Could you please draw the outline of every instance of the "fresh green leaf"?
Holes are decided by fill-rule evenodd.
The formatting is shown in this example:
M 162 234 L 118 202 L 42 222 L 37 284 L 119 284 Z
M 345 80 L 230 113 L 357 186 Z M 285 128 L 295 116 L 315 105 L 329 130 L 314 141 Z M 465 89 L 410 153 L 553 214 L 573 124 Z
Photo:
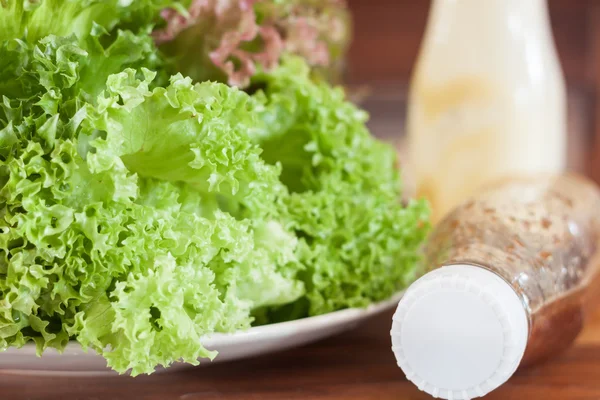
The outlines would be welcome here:
M 339 89 L 332 90 L 326 83 L 312 83 L 307 65 L 298 58 L 288 58 L 278 70 L 257 75 L 252 82 L 266 89 L 255 96 L 264 100 L 265 107 L 261 113 L 265 129 L 254 137 L 263 150 L 262 156 L 268 163 L 282 165 L 281 180 L 293 193 L 284 200 L 289 213 L 290 225 L 300 237 L 299 258 L 306 269 L 301 275 L 306 287 L 310 315 L 319 314 L 347 307 L 362 307 L 374 301 L 385 299 L 411 282 L 418 259 L 418 247 L 425 237 L 428 226 L 427 206 L 421 202 L 411 202 L 406 208 L 400 203 L 401 187 L 396 153 L 392 147 L 374 139 L 365 126 L 366 114 L 345 100 L 344 93 Z
M 49 35 L 62 36 L 69 36 L 73 35 L 84 41 L 94 30 L 94 25 L 99 26 L 109 32 L 116 28 L 132 30 L 136 34 L 160 21 L 159 11 L 167 7 L 177 9 L 182 9 L 178 1 L 164 0 L 1 0 L 0 5 L 0 41 L 12 39 L 25 39 L 31 44 Z
M 28 1 L 0 0 L 0 67 L 0 350 L 35 343 L 40 354 L 48 347 L 63 349 L 71 339 L 100 353 L 115 370 L 136 375 L 179 361 L 197 364 L 199 359 L 216 355 L 203 347 L 203 338 L 215 332 L 232 332 L 258 324 L 304 317 L 349 307 L 362 306 L 388 297 L 411 281 L 418 261 L 418 248 L 427 230 L 427 210 L 423 203 L 400 204 L 401 189 L 395 150 L 371 137 L 365 126 L 366 114 L 347 102 L 342 91 L 314 81 L 307 57 L 275 57 L 280 66 L 257 63 L 260 72 L 252 74 L 251 94 L 217 82 L 196 82 L 178 73 L 168 78 L 166 61 L 159 54 L 149 33 L 154 22 L 160 24 L 159 9 L 182 7 L 172 1 L 54 0 Z M 245 9 L 262 23 L 286 5 L 279 0 L 270 8 Z

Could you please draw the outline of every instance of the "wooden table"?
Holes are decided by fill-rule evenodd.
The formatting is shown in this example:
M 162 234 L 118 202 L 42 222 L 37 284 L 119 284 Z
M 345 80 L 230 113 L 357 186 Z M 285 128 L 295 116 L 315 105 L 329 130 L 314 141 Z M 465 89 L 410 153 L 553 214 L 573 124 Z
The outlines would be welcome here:
M 245 361 L 202 367 L 171 373 L 133 378 L 127 377 L 77 378 L 20 376 L 0 372 L 0 400 L 229 400 L 235 399 L 252 400 L 409 400 L 431 399 L 428 395 L 420 392 L 404 378 L 390 349 L 389 331 L 391 323 L 391 312 L 385 312 L 355 330 L 309 346 Z M 547 363 L 518 373 L 505 385 L 485 398 L 501 400 L 519 399 L 534 400 L 600 400 L 600 313 L 580 337 L 574 347 Z

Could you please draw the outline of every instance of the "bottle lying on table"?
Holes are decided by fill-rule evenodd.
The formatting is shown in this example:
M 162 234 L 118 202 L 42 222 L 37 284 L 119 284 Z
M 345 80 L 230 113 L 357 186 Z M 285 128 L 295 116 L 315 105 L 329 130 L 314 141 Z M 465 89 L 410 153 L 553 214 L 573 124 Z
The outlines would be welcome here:
M 440 223 L 430 237 L 425 250 L 424 275 L 409 287 L 395 314 L 392 329 L 392 346 L 398 362 L 408 378 L 420 388 L 434 396 L 449 399 L 468 399 L 485 395 L 505 382 L 519 366 L 525 366 L 556 354 L 570 345 L 581 330 L 586 317 L 597 302 L 594 297 L 600 294 L 599 262 L 600 218 L 600 191 L 594 184 L 580 177 L 566 175 L 523 178 L 504 181 L 487 188 L 478 195 L 459 206 Z

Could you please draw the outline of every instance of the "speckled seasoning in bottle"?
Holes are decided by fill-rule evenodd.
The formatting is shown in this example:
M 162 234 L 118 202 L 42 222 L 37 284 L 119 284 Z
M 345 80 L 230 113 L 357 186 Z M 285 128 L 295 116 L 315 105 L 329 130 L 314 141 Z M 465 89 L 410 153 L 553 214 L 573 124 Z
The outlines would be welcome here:
M 391 332 L 393 349 L 399 365 L 412 382 L 433 396 L 448 399 L 469 399 L 485 395 L 505 382 L 517 369 L 556 354 L 570 345 L 581 330 L 587 314 L 598 303 L 595 298 L 600 294 L 599 264 L 600 216 L 600 191 L 594 184 L 580 177 L 564 175 L 521 178 L 496 183 L 452 211 L 437 227 L 429 239 L 425 252 L 425 274 L 410 287 L 398 305 Z

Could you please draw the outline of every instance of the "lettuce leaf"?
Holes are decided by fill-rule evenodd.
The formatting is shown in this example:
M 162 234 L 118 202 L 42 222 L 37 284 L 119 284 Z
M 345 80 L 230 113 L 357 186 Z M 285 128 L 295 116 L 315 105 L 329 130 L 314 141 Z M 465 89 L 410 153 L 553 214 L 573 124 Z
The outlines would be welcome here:
M 106 29 L 111 29 L 119 21 L 115 11 L 118 5 L 118 0 L 46 0 L 42 1 L 28 0 L 5 0 L 0 5 L 0 24 L 3 28 L 0 32 L 0 40 L 20 38 L 26 39 L 30 43 L 52 34 L 58 36 L 69 36 L 73 34 L 82 39 L 88 35 L 94 23 L 102 26 Z
M 173 76 L 168 87 L 148 90 L 154 75 L 145 69 L 145 80 L 136 80 L 135 70 L 127 70 L 108 78 L 106 96 L 99 100 L 99 116 L 93 128 L 111 133 L 105 142 L 98 144 L 107 155 L 119 155 L 129 170 L 141 176 L 190 184 L 200 192 L 220 195 L 224 199 L 238 200 L 247 209 L 255 210 L 272 203 L 283 188 L 278 179 L 280 168 L 265 163 L 260 157 L 261 149 L 249 139 L 258 124 L 257 104 L 245 93 L 222 84 L 207 82 L 194 85 L 191 80 L 180 75 Z M 96 158 L 102 158 L 98 148 Z
M 117 29 L 130 30 L 136 33 L 143 31 L 160 21 L 159 11 L 167 7 L 171 9 L 179 10 L 183 9 L 178 1 L 166 0 L 41 0 L 3 0 L 0 4 L 0 41 L 11 39 L 23 39 L 32 43 L 49 35 L 62 36 L 76 35 L 80 40 L 85 40 L 96 25 L 107 31 L 112 31 Z
M 131 369 L 133 375 L 179 360 L 196 364 L 199 357 L 214 356 L 203 348 L 201 337 L 208 333 L 249 328 L 253 308 L 292 302 L 304 293 L 303 284 L 294 278 L 300 266 L 295 255 L 297 240 L 275 220 L 239 220 L 217 208 L 202 211 L 203 196 L 234 196 L 233 189 L 246 175 L 231 174 L 227 185 L 207 182 L 220 165 L 208 163 L 197 178 L 188 183 L 165 176 L 155 177 L 152 169 L 140 174 L 128 169 L 140 155 L 136 133 L 153 149 L 167 156 L 171 150 L 165 146 L 152 147 L 152 125 L 142 125 L 134 133 L 130 119 L 167 121 L 165 127 L 181 128 L 181 146 L 217 145 L 204 138 L 218 126 L 224 135 L 228 126 L 232 142 L 248 134 L 237 126 L 237 100 L 230 103 L 231 119 L 227 122 L 209 106 L 215 100 L 226 109 L 228 103 L 219 94 L 248 96 L 219 84 L 191 85 L 185 78 L 175 77 L 169 87 L 147 91 L 153 75 L 146 70 L 139 81 L 132 69 L 109 78 L 106 95 L 99 99 L 97 108 L 85 103 L 74 115 L 85 109 L 83 121 L 49 119 L 41 125 L 13 118 L 1 134 L 11 138 L 12 146 L 2 151 L 0 203 L 0 247 L 1 261 L 0 348 L 23 345 L 28 340 L 35 341 L 40 352 L 49 346 L 63 348 L 71 336 L 104 355 L 112 368 L 122 372 Z M 253 191 L 264 190 L 259 182 L 278 184 L 276 169 L 255 158 L 257 165 L 247 166 L 256 176 L 246 186 L 248 202 L 242 197 L 239 202 L 251 208 Z M 226 165 L 253 157 L 257 145 L 237 148 L 221 147 L 219 160 Z M 260 215 L 277 215 L 275 200 L 258 208 Z M 125 142 L 118 127 L 129 124 L 130 142 Z M 180 171 L 178 164 L 166 161 L 165 171 Z M 77 146 L 73 128 L 86 146 Z M 193 157 L 188 168 L 199 168 Z M 272 213 L 261 212 L 267 207 L 275 209 Z M 176 125 L 177 118 L 185 125 Z
M 427 210 L 423 203 L 400 204 L 401 188 L 394 149 L 372 138 L 365 126 L 367 115 L 346 101 L 343 91 L 312 80 L 310 65 L 300 56 L 282 56 L 279 67 L 260 68 L 250 82 L 253 95 L 221 83 L 197 82 L 179 73 L 167 78 L 167 66 L 149 35 L 159 9 L 175 3 L 160 0 L 126 1 L 8 1 L 0 2 L 0 22 L 7 27 L 0 36 L 0 350 L 34 341 L 40 354 L 49 347 L 62 350 L 71 339 L 103 355 L 112 369 L 137 375 L 179 361 L 197 364 L 200 358 L 216 356 L 201 345 L 204 337 L 216 332 L 233 332 L 257 324 L 315 315 L 384 299 L 410 282 L 418 259 L 417 250 L 427 230 Z
M 187 10 L 182 12 L 181 8 L 167 7 L 162 14 L 165 20 L 164 26 L 157 27 L 153 34 L 162 51 L 173 59 L 176 69 L 198 81 L 213 80 L 244 88 L 248 86 L 251 77 L 260 69 L 273 70 L 285 54 L 294 54 L 303 58 L 311 67 L 314 78 L 327 80 L 331 82 L 339 82 L 344 68 L 343 61 L 350 39 L 350 15 L 345 0 L 191 0 Z
M 47 347 L 62 349 L 71 338 L 103 354 L 111 367 L 120 372 L 130 371 L 135 375 L 178 360 L 196 363 L 199 358 L 215 356 L 203 348 L 200 338 L 207 333 L 248 328 L 252 321 L 250 309 L 293 301 L 305 292 L 294 276 L 300 267 L 295 254 L 297 240 L 273 219 L 278 215 L 276 198 L 285 188 L 278 180 L 278 169 L 259 160 L 260 149 L 246 138 L 256 121 L 248 95 L 217 84 L 192 85 L 190 80 L 177 75 L 169 86 L 152 89 L 156 73 L 143 68 L 138 75 L 133 69 L 108 77 L 128 66 L 153 65 L 154 48 L 148 32 L 136 35 L 129 31 L 117 31 L 116 37 L 105 44 L 106 31 L 96 26 L 84 42 L 74 35 L 64 37 L 50 35 L 33 43 L 18 39 L 5 40 L 0 47 L 1 76 L 8 78 L 0 88 L 3 101 L 0 111 L 0 322 L 0 349 L 34 341 L 40 353 Z M 177 166 L 169 162 L 170 142 L 192 159 Z M 255 221 L 236 219 L 242 208 L 263 216 Z M 162 168 L 152 169 L 146 162 L 150 156 L 162 162 Z M 167 133 L 180 133 L 179 141 L 164 141 Z M 188 169 L 189 180 L 176 173 Z M 139 143 L 154 151 L 140 152 Z M 282 245 L 277 248 L 269 246 L 277 240 Z M 157 124 L 138 124 L 153 119 Z
M 280 68 L 272 72 L 257 74 L 253 80 L 253 85 L 266 88 L 255 96 L 264 98 L 265 107 L 261 114 L 265 128 L 254 137 L 263 150 L 262 157 L 268 162 L 282 167 L 281 180 L 292 193 L 285 200 L 291 226 L 300 239 L 299 258 L 306 269 L 301 275 L 307 290 L 306 313 L 310 315 L 320 314 L 347 307 L 362 307 L 374 301 L 385 299 L 414 279 L 414 268 L 418 260 L 418 248 L 428 230 L 428 208 L 424 202 L 411 201 L 406 207 L 400 203 L 401 187 L 396 152 L 392 147 L 373 138 L 365 126 L 367 115 L 346 100 L 342 89 L 331 89 L 328 84 L 311 82 L 309 67 L 298 57 L 288 57 Z
M 55 112 L 62 108 L 70 107 L 73 114 L 73 102 L 80 97 L 87 102 L 94 102 L 97 95 L 104 90 L 108 76 L 120 72 L 126 67 L 139 68 L 143 67 L 157 70 L 164 79 L 164 63 L 160 58 L 147 32 L 136 35 L 129 31 L 118 31 L 109 45 L 100 44 L 107 33 L 97 25 L 94 31 L 82 45 L 75 35 L 64 37 L 51 35 L 32 43 L 18 39 L 10 39 L 0 43 L 0 96 L 4 96 L 24 102 L 27 109 L 36 112 L 33 107 L 38 106 L 50 112 Z

